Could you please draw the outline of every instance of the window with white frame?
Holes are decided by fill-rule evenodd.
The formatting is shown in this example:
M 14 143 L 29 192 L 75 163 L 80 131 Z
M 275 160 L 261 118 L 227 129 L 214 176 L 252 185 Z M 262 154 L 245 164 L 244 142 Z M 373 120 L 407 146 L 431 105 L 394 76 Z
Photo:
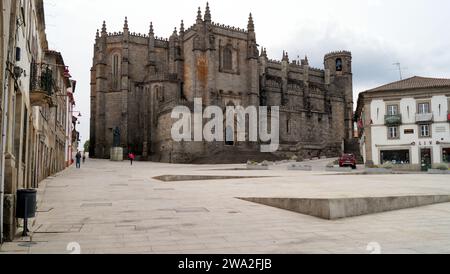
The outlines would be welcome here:
M 388 139 L 398 139 L 399 137 L 399 128 L 397 127 L 389 127 L 388 130 Z
M 418 113 L 421 114 L 426 114 L 430 113 L 430 103 L 419 103 L 418 106 Z
M 387 114 L 390 116 L 398 115 L 399 113 L 399 109 L 398 105 L 388 105 L 387 110 Z
M 421 125 L 419 126 L 420 130 L 420 137 L 431 137 L 430 125 Z

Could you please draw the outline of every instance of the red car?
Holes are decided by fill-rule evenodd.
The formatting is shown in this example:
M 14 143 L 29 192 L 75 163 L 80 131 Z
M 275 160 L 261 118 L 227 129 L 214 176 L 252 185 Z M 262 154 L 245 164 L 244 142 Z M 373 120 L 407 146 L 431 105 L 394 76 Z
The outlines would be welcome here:
M 356 156 L 352 154 L 344 154 L 339 160 L 339 166 L 342 167 L 351 167 L 352 169 L 356 169 L 357 167 L 357 165 Z

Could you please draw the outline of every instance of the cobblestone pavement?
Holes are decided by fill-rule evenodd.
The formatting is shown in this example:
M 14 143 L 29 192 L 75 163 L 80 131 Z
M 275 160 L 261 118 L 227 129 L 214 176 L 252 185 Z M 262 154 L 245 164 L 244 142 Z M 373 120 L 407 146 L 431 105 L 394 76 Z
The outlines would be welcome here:
M 345 175 L 326 173 L 320 169 L 330 160 L 311 162 L 314 167 L 314 172 L 287 171 L 285 166 L 275 166 L 269 171 L 254 171 L 240 170 L 244 165 L 196 166 L 138 162 L 131 168 L 128 162 L 113 162 L 101 160 L 89 160 L 81 170 L 69 169 L 43 182 L 39 191 L 38 217 L 33 222 L 31 238 L 19 238 L 16 242 L 3 244 L 1 253 L 70 253 L 71 247 L 80 248 L 82 254 L 101 253 L 220 253 L 370 253 L 366 247 L 373 242 L 380 245 L 382 253 L 450 253 L 450 203 L 333 221 L 327 221 L 308 216 L 243 201 L 235 197 L 299 197 L 303 198 L 324 197 L 350 197 L 425 194 L 450 194 L 450 177 L 445 175 Z M 162 175 L 268 176 L 263 178 L 197 181 L 163 182 L 151 178 Z

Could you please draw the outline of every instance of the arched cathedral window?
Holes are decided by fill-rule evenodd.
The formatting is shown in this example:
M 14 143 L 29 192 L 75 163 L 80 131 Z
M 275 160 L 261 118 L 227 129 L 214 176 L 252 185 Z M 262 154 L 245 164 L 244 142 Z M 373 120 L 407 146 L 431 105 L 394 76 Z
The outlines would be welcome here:
M 113 89 L 119 89 L 120 77 L 120 59 L 118 54 L 114 54 L 116 55 L 113 55 L 112 66 L 112 79 Z
M 223 69 L 226 70 L 230 71 L 233 70 L 233 54 L 231 46 L 226 46 L 223 51 Z
M 341 58 L 337 58 L 339 59 L 336 59 L 336 71 L 342 71 L 343 69 L 343 63 Z

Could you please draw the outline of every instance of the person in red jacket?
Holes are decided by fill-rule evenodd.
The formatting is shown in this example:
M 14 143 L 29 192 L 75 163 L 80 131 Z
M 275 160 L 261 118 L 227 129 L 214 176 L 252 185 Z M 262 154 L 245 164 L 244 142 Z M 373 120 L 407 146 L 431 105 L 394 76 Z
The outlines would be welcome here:
M 134 159 L 135 161 L 135 155 L 133 153 L 129 153 L 129 155 L 128 156 L 131 163 L 132 166 L 133 164 Z

